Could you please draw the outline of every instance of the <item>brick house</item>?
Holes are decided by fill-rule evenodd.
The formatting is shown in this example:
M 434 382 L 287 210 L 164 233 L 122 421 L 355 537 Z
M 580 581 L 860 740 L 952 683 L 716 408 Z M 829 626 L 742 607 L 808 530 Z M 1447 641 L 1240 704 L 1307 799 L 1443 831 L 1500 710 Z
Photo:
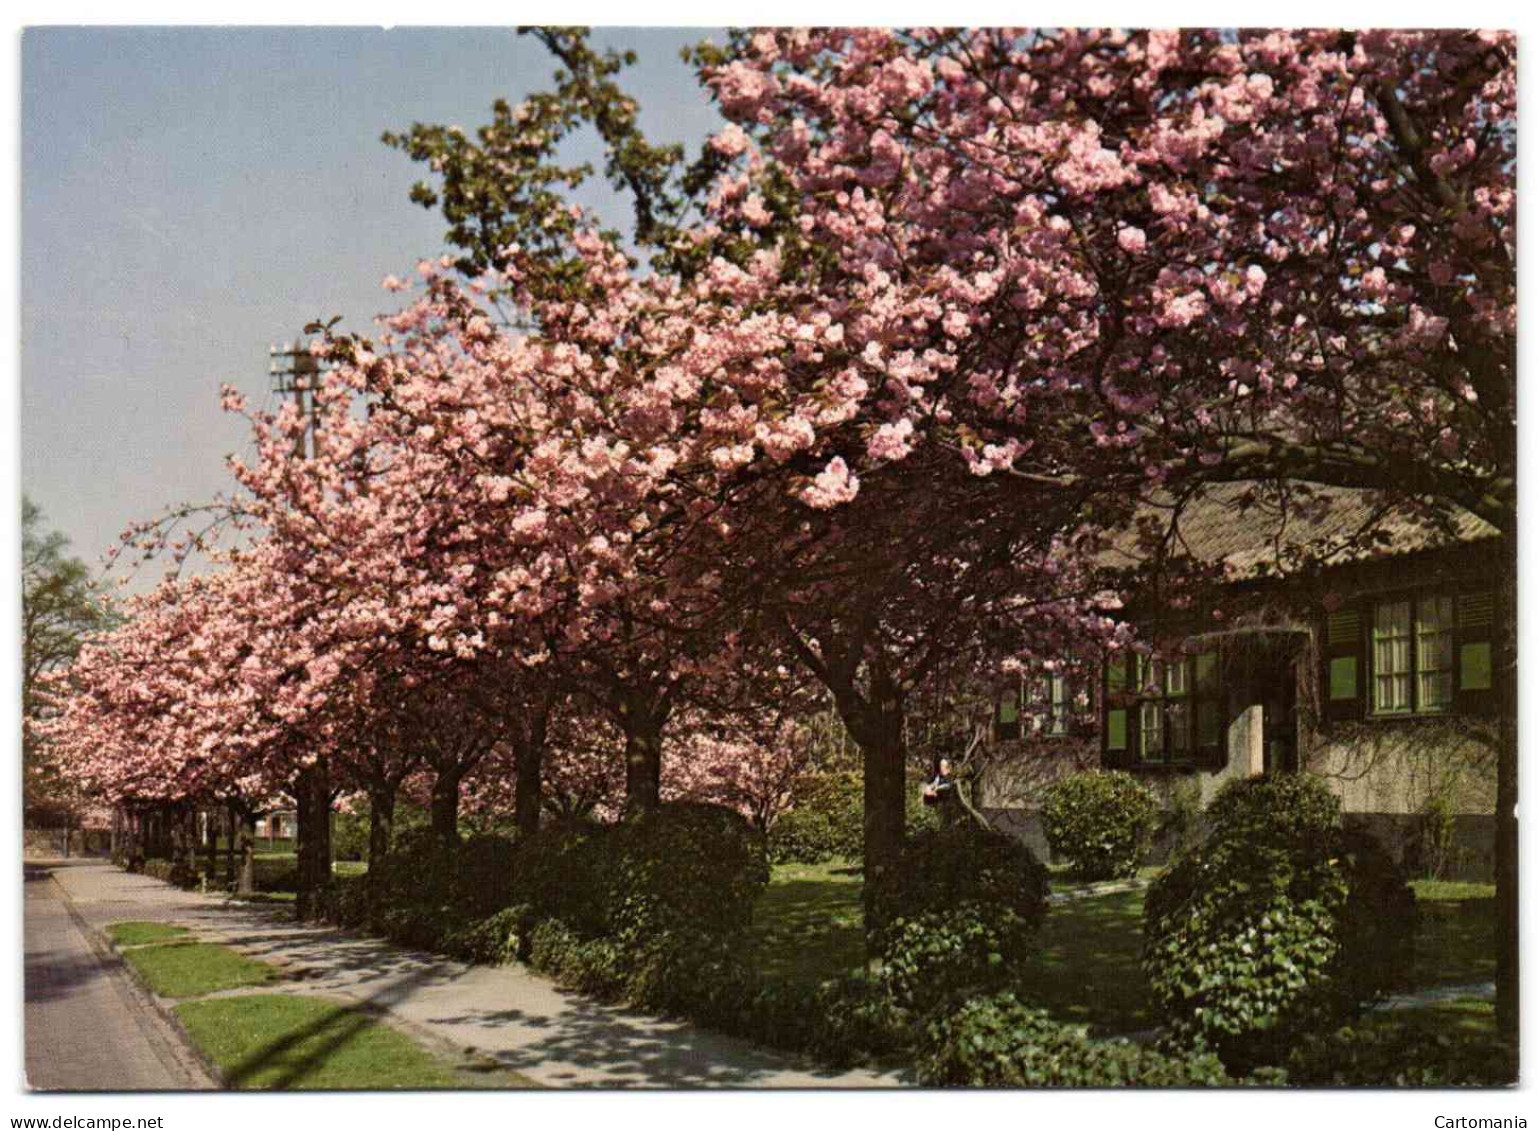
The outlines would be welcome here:
M 1491 873 L 1494 827 L 1496 675 L 1512 610 L 1502 608 L 1494 582 L 1497 531 L 1472 514 L 1456 514 L 1448 527 L 1382 508 L 1367 492 L 1313 489 L 1304 499 L 1241 482 L 1215 488 L 1164 523 L 1175 555 L 1197 565 L 1224 569 L 1225 580 L 1187 608 L 1173 609 L 1145 596 L 1124 611 L 1158 652 L 1152 656 L 1074 658 L 1002 695 L 995 729 L 1002 758 L 979 778 L 979 808 L 1046 852 L 1034 813 L 1042 787 L 1061 773 L 1097 765 L 1134 772 L 1167 799 L 1204 803 L 1228 780 L 1261 772 L 1303 769 L 1327 778 L 1351 821 L 1367 825 L 1406 863 L 1471 876 Z M 1327 566 L 1300 571 L 1293 567 L 1302 546 L 1332 549 Z M 1107 565 L 1137 566 L 1141 553 L 1130 536 L 1106 555 Z M 1427 842 L 1431 810 L 1451 814 L 1450 838 Z

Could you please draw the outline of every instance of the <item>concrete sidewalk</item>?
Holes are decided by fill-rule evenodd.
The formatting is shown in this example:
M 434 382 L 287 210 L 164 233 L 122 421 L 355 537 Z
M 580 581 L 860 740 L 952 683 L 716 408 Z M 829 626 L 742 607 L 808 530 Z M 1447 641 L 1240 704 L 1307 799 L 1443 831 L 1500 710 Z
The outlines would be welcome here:
M 908 1082 L 895 1072 L 836 1071 L 680 1022 L 664 1021 L 618 1007 L 606 1006 L 558 988 L 520 965 L 497 967 L 471 966 L 435 955 L 405 950 L 382 940 L 326 928 L 296 925 L 285 906 L 241 904 L 221 897 L 184 892 L 145 876 L 127 874 L 104 862 L 60 862 L 50 869 L 80 916 L 95 930 L 124 920 L 152 920 L 188 927 L 201 939 L 218 942 L 287 970 L 289 979 L 263 991 L 334 997 L 385 1015 L 391 1023 L 433 1045 L 492 1060 L 545 1086 L 696 1088 L 865 1088 L 897 1086 Z

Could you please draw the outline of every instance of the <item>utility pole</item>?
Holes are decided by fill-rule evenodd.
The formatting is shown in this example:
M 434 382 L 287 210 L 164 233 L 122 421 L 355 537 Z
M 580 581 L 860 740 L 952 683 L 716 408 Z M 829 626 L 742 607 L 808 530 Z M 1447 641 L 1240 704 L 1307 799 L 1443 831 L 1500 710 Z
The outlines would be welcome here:
M 316 396 L 323 367 L 318 358 L 311 354 L 303 338 L 269 347 L 269 373 L 273 393 L 280 397 L 293 396 L 300 415 L 307 418 L 307 427 L 296 440 L 296 454 L 302 456 L 309 455 L 313 458 L 317 451 L 318 403 Z M 310 438 L 309 449 L 306 453 L 306 435 Z
M 298 775 L 294 787 L 298 809 L 298 891 L 296 901 L 296 917 L 302 921 L 319 917 L 322 891 L 332 877 L 330 772 L 324 754 Z M 269 371 L 274 395 L 292 396 L 305 426 L 296 437 L 295 456 L 314 458 L 318 453 L 319 412 L 318 391 L 324 367 L 302 338 L 269 347 Z

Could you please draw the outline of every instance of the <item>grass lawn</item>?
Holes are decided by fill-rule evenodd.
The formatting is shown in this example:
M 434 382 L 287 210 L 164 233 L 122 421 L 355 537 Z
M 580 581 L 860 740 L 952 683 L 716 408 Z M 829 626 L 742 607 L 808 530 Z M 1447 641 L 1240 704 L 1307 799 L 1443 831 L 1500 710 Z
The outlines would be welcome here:
M 222 990 L 268 983 L 279 978 L 279 971 L 271 965 L 244 957 L 228 947 L 207 943 L 191 943 L 147 947 L 126 952 L 124 956 L 158 996 L 175 998 L 196 996 Z
M 1432 1005 L 1403 1009 L 1382 1010 L 1369 1014 L 1356 1024 L 1360 1027 L 1386 1031 L 1391 1029 L 1424 1030 L 1433 1035 L 1472 1035 L 1493 1041 L 1497 1039 L 1493 1002 L 1474 999 L 1458 999 Z
M 1069 866 L 1064 864 L 1048 865 L 1050 889 L 1053 894 L 1070 893 L 1097 886 L 1102 883 L 1108 884 L 1127 881 L 1098 881 L 1094 883 L 1085 883 L 1072 878 Z M 1146 882 L 1152 880 L 1162 869 L 1156 866 L 1140 868 L 1133 879 Z
M 1416 893 L 1419 918 L 1415 949 L 1414 984 L 1420 988 L 1494 981 L 1495 972 L 1495 889 L 1493 884 L 1416 881 L 1411 884 Z
M 1140 966 L 1144 891 L 1128 891 L 1052 904 L 1039 935 L 1040 958 L 1029 966 L 1018 988 L 1022 995 L 1061 1020 L 1089 1024 L 1094 1032 L 1120 1035 L 1148 1028 L 1155 1024 Z
M 142 921 L 129 921 L 108 925 L 107 932 L 112 941 L 121 946 L 134 946 L 163 942 L 183 936 L 189 933 L 186 928 L 161 923 Z
M 398 1031 L 346 1006 L 320 998 L 266 994 L 184 1003 L 175 1012 L 196 1045 L 218 1065 L 231 1088 L 244 1089 L 414 1089 L 536 1086 L 526 1078 L 497 1068 L 478 1076 L 447 1064 Z
M 1041 929 L 1041 959 L 1028 970 L 1019 990 L 1062 1020 L 1089 1024 L 1096 1033 L 1124 1034 L 1155 1025 L 1140 967 L 1143 891 L 1129 891 L 1053 904 Z M 815 983 L 865 964 L 860 872 L 844 862 L 818 865 L 777 865 L 755 912 L 755 956 L 761 971 L 793 981 Z M 1415 989 L 1489 981 L 1494 977 L 1494 923 L 1493 884 L 1413 883 L 1420 915 L 1413 981 Z M 1450 1015 L 1472 1024 L 1489 1024 L 1489 1006 L 1471 1001 L 1458 1010 L 1448 1006 L 1388 1013 L 1391 1024 L 1440 1023 Z M 1068 886 L 1054 880 L 1054 891 Z
M 754 911 L 754 934 L 758 967 L 768 974 L 794 982 L 815 984 L 866 963 L 860 868 L 840 861 L 816 865 L 788 864 L 773 866 L 770 883 Z

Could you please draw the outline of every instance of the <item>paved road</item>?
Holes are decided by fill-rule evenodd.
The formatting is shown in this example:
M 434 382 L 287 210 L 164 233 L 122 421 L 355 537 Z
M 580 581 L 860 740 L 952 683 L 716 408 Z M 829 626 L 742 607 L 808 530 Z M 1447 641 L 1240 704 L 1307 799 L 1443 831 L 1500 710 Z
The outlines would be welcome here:
M 169 1024 L 144 1000 L 121 968 L 99 956 L 73 918 L 64 891 L 52 877 L 53 865 L 28 863 L 25 867 L 25 1060 L 28 1083 L 34 1089 L 76 1091 L 146 1091 L 205 1089 L 215 1086 Z

